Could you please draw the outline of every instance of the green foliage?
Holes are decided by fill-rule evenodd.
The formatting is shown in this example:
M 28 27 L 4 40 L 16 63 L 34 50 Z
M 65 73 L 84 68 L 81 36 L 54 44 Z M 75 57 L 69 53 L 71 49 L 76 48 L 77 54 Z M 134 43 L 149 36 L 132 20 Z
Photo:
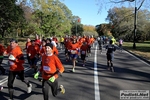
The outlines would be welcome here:
M 111 30 L 113 36 L 115 37 L 122 38 L 127 41 L 133 41 L 134 36 L 133 38 L 134 22 L 134 8 L 130 8 L 122 7 L 119 8 L 115 7 L 113 8 L 108 11 L 108 15 L 106 19 L 111 23 L 109 24 L 113 26 L 113 28 Z M 150 39 L 149 34 L 150 26 L 150 20 L 149 22 L 150 16 L 150 12 L 147 10 L 139 10 L 137 14 L 137 23 L 136 40 L 139 41 L 144 41 L 148 39 Z M 149 38 L 147 38 L 148 36 Z

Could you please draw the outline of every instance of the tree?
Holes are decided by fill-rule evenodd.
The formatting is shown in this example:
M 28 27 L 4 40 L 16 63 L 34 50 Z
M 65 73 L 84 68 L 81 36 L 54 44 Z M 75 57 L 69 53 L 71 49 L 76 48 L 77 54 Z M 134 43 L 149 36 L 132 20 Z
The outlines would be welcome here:
M 34 19 L 37 20 L 38 18 L 38 22 L 35 24 L 39 24 L 40 29 L 40 33 L 42 33 L 46 35 L 58 35 L 63 34 L 70 31 L 71 29 L 71 19 L 72 15 L 70 10 L 62 3 L 58 0 L 49 0 L 47 1 L 43 0 L 31 0 L 32 4 L 34 8 Z
M 113 35 L 114 36 L 120 38 L 124 38 L 125 40 L 132 41 L 133 39 L 133 31 L 134 27 L 133 29 L 134 19 L 134 10 L 135 9 L 131 8 L 122 7 L 120 8 L 115 7 L 113 8 L 108 11 L 108 15 L 106 19 L 109 20 L 110 24 L 114 26 L 113 27 L 111 31 Z M 137 25 L 137 34 L 136 36 L 138 41 L 145 40 L 147 39 L 145 38 L 144 37 L 148 36 L 147 30 L 148 30 L 150 29 L 146 29 L 146 27 L 150 22 L 149 20 L 150 16 L 150 12 L 147 10 L 139 10 L 137 16 L 138 16 L 137 21 L 138 22 Z

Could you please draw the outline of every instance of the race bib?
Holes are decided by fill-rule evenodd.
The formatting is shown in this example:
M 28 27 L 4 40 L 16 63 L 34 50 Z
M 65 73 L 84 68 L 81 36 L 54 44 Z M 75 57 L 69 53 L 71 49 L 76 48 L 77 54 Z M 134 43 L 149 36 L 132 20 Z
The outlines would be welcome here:
M 85 54 L 87 52 L 83 51 L 82 50 L 81 54 Z
M 46 71 L 50 71 L 51 70 L 49 66 L 43 66 L 43 70 Z
M 8 61 L 9 65 L 14 65 L 14 62 L 10 61 Z
M 71 54 L 76 54 L 76 50 L 71 50 Z

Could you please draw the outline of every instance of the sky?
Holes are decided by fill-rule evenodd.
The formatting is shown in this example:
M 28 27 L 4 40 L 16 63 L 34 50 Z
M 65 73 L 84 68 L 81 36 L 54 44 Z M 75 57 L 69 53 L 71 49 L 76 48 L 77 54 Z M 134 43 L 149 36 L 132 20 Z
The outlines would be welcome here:
M 110 0 L 61 0 L 61 2 L 65 4 L 68 8 L 69 9 L 71 10 L 73 15 L 78 16 L 81 18 L 81 23 L 85 25 L 91 25 L 95 26 L 103 23 L 107 23 L 109 22 L 104 19 L 106 19 L 108 14 L 107 12 L 109 9 L 114 7 L 115 6 L 119 7 L 117 5 L 113 3 L 109 3 Z M 135 2 L 127 2 L 129 1 L 125 2 L 124 1 L 123 5 L 119 4 L 119 6 L 124 6 L 128 7 L 132 5 L 133 8 L 135 5 Z M 137 3 L 136 5 L 139 6 Z M 116 0 L 112 0 L 114 1 Z M 100 5 L 97 5 L 98 4 Z
M 85 25 L 90 25 L 94 26 L 98 25 L 102 23 L 109 23 L 105 21 L 106 18 L 108 13 L 106 12 L 109 10 L 105 9 L 100 10 L 100 13 L 99 11 L 100 7 L 97 4 L 96 0 L 63 0 L 62 3 L 64 3 L 68 8 L 69 9 L 70 9 L 73 15 L 78 16 L 81 18 L 81 23 Z

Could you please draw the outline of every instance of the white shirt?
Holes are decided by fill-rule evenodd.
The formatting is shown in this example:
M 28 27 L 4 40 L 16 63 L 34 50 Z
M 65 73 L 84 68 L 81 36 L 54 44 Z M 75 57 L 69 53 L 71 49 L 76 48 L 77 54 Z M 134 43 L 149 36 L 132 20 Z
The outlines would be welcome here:
M 52 40 L 51 43 L 53 46 L 57 47 L 57 46 L 56 42 Z

